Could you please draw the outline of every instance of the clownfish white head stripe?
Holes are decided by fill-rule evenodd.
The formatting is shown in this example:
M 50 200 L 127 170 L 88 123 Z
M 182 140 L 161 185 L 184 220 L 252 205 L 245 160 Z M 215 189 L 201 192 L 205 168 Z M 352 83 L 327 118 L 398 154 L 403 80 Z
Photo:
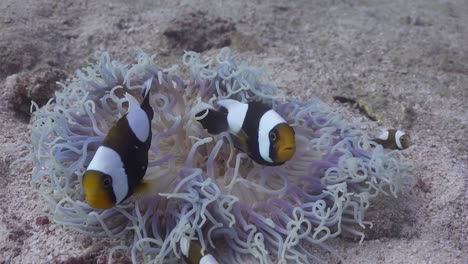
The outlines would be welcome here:
M 401 149 L 403 149 L 407 147 L 403 147 L 402 142 L 402 136 L 406 135 L 405 133 L 399 130 L 397 130 L 395 134 L 395 141 L 397 145 L 398 148 Z
M 273 163 L 273 161 L 270 157 L 270 147 L 271 143 L 270 137 L 270 133 L 277 125 L 283 123 L 287 122 L 278 114 L 273 110 L 269 110 L 261 117 L 258 132 L 259 151 L 262 158 L 267 161 Z
M 274 166 L 280 165 L 291 159 L 294 154 L 296 149 L 294 129 L 275 111 L 266 105 L 260 102 L 254 102 L 244 103 L 230 99 L 225 99 L 217 102 L 223 109 L 217 110 L 208 108 L 196 114 L 196 118 L 209 133 L 216 134 L 226 131 L 231 133 L 235 147 L 248 154 L 251 159 L 258 163 L 263 165 Z
M 123 167 L 124 165 L 121 159 L 119 154 L 114 150 L 108 147 L 104 146 L 100 146 L 94 156 L 97 157 L 93 159 L 86 170 L 91 171 L 91 170 L 101 172 L 101 173 L 110 177 L 113 192 L 115 197 L 115 201 L 117 204 L 123 201 L 126 196 L 128 192 L 128 182 L 125 171 Z

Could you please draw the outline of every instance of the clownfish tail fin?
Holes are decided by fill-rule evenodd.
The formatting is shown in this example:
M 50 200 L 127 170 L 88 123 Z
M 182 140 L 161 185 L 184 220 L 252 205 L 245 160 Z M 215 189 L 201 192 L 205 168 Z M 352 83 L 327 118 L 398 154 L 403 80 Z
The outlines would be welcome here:
M 145 89 L 143 93 L 143 97 L 144 97 L 142 104 L 141 103 L 141 108 L 145 111 L 151 121 L 153 118 L 154 113 L 153 112 L 153 108 L 151 107 L 149 98 L 150 96 L 150 91 L 153 79 L 153 77 L 150 77 L 145 83 Z
M 220 133 L 228 130 L 228 128 L 227 113 L 226 113 L 212 109 L 206 109 L 199 112 L 195 115 L 196 120 L 202 124 L 203 128 L 207 129 L 208 133 L 213 134 L 218 134 Z

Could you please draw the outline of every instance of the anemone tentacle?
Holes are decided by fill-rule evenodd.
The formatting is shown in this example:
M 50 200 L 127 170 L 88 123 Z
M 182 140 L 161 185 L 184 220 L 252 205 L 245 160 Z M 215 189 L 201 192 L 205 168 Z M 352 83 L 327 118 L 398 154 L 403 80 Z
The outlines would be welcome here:
M 257 263 L 321 262 L 319 258 L 308 250 L 309 246 L 332 251 L 326 242 L 344 232 L 363 237 L 362 229 L 370 223 L 365 221 L 365 214 L 372 200 L 382 193 L 396 195 L 399 188 L 397 180 L 408 172 L 408 164 L 399 152 L 386 152 L 368 138 L 365 132 L 353 127 L 326 105 L 317 99 L 306 102 L 283 102 L 275 86 L 269 83 L 261 70 L 236 61 L 229 49 L 223 48 L 214 59 L 203 61 L 198 53 L 186 52 L 182 59 L 183 65 L 188 68 L 190 75 L 186 80 L 177 74 L 177 66 L 162 68 L 155 63 L 155 57 L 140 51 L 135 64 L 127 65 L 111 60 L 108 53 L 97 54 L 99 61 L 94 65 L 78 70 L 75 79 L 63 87 L 47 105 L 35 111 L 32 126 L 32 147 L 30 156 L 34 164 L 32 179 L 50 207 L 50 213 L 55 222 L 72 228 L 89 236 L 117 239 L 123 241 L 110 250 L 109 262 L 116 251 L 124 251 L 134 262 L 163 263 L 177 262 L 180 255 L 179 240 L 184 237 L 199 240 L 203 250 L 214 252 L 221 248 L 227 253 L 214 255 L 227 263 L 241 263 L 250 259 Z M 151 77 L 155 79 L 155 85 L 150 98 L 154 111 L 152 126 L 153 134 L 147 177 L 158 180 L 158 190 L 149 197 L 130 199 L 122 205 L 103 211 L 95 211 L 82 201 L 81 178 L 92 157 L 110 128 L 126 111 L 128 103 L 124 94 L 128 92 L 141 97 L 144 81 Z M 279 167 L 263 167 L 252 162 L 247 155 L 236 150 L 228 133 L 212 136 L 202 129 L 194 114 L 217 99 L 232 98 L 243 102 L 259 100 L 269 104 L 295 128 L 298 148 L 296 154 L 290 161 Z

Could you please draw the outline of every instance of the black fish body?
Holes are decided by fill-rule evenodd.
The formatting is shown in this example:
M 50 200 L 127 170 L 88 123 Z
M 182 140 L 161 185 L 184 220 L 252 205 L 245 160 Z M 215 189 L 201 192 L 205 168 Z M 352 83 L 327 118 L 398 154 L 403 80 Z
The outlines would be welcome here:
M 128 94 L 125 95 L 129 103 L 129 108 L 128 113 L 121 117 L 108 133 L 105 138 L 102 145 L 98 148 L 83 177 L 83 184 L 86 202 L 92 207 L 99 209 L 108 209 L 122 202 L 134 193 L 142 184 L 142 180 L 146 172 L 148 164 L 148 152 L 151 145 L 152 134 L 151 127 L 151 121 L 153 117 L 153 110 L 149 103 L 149 90 L 151 86 L 151 81 L 146 83 L 146 89 L 143 102 L 139 105 L 134 97 Z
M 400 130 L 392 129 L 388 129 L 390 130 L 385 131 L 380 134 L 379 134 L 377 138 L 373 139 L 373 141 L 381 145 L 385 148 L 390 149 L 397 149 L 402 150 L 408 148 L 411 144 L 409 135 L 404 132 Z
M 260 164 L 270 166 L 274 166 L 281 165 L 292 157 L 295 152 L 295 142 L 294 131 L 280 115 L 266 105 L 260 102 L 254 102 L 244 103 L 229 99 L 225 99 L 217 102 L 221 109 L 217 110 L 213 109 L 206 109 L 196 114 L 198 120 L 207 131 L 212 134 L 218 134 L 225 131 L 229 131 L 233 135 L 234 145 L 242 151 L 248 154 L 251 159 Z

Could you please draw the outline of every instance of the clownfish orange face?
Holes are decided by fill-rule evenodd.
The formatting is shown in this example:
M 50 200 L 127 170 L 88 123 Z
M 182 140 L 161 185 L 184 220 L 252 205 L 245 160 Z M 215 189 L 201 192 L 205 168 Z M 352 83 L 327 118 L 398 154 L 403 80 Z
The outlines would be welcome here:
M 408 134 L 402 134 L 399 139 L 401 145 L 401 149 L 405 149 L 409 147 L 411 144 L 411 140 Z
M 271 157 L 274 162 L 282 163 L 287 161 L 291 159 L 295 153 L 296 150 L 295 135 L 294 129 L 286 123 L 281 123 L 276 126 L 270 131 L 269 135 L 270 145 L 274 148 L 270 149 L 273 151 Z
M 89 170 L 84 174 L 83 179 L 83 186 L 85 195 L 85 199 L 88 204 L 93 208 L 98 209 L 108 209 L 114 207 L 116 201 L 112 185 L 112 179 L 110 176 L 94 170 Z

